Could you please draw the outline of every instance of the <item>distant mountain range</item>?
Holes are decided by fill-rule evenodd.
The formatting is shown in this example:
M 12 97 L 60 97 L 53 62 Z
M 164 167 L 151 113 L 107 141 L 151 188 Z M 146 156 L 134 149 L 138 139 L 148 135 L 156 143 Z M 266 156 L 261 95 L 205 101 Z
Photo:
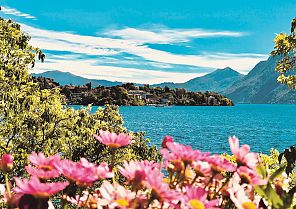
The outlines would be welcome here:
M 71 85 L 84 85 L 87 83 L 91 82 L 93 87 L 96 87 L 100 85 L 109 87 L 112 86 L 121 85 L 124 83 L 120 82 L 114 82 L 106 80 L 102 80 L 90 79 L 79 76 L 73 74 L 68 72 L 54 71 L 48 71 L 43 73 L 37 74 L 32 74 L 32 76 L 39 77 L 51 78 L 53 79 L 61 85 L 63 85 L 61 86 L 73 84 Z
M 231 86 L 236 82 L 243 78 L 244 76 L 236 71 L 228 67 L 223 69 L 218 69 L 213 72 L 200 77 L 197 77 L 188 81 L 184 83 L 164 83 L 152 85 L 153 86 L 158 86 L 162 87 L 167 86 L 171 88 L 183 88 L 189 91 L 198 91 L 202 92 L 209 91 L 220 92 L 227 88 Z
M 231 99 L 236 103 L 272 103 L 292 103 L 296 104 L 296 90 L 291 90 L 286 86 L 282 84 L 277 83 L 277 78 L 279 73 L 274 70 L 277 62 L 277 58 L 271 57 L 268 60 L 259 62 L 249 73 L 240 80 L 236 82 L 231 86 L 227 88 L 220 92 L 226 96 Z
M 198 91 L 202 92 L 209 91 L 213 91 L 225 95 L 236 103 L 296 103 L 296 91 L 288 89 L 285 85 L 280 84 L 276 81 L 278 73 L 274 71 L 277 59 L 272 57 L 271 56 L 268 60 L 260 62 L 245 76 L 230 68 L 218 69 L 210 73 L 200 77 L 195 78 L 183 83 L 175 83 L 169 82 L 151 85 L 153 87 L 160 86 L 158 87 L 163 87 L 167 86 L 171 88 L 183 88 L 189 91 Z M 32 74 L 37 77 L 40 76 L 54 79 L 54 80 L 62 85 L 70 84 L 75 85 L 82 85 L 91 82 L 93 87 L 100 86 L 111 86 L 122 85 L 122 82 L 115 82 L 104 80 L 87 79 L 67 72 L 53 71 L 49 71 L 41 74 Z

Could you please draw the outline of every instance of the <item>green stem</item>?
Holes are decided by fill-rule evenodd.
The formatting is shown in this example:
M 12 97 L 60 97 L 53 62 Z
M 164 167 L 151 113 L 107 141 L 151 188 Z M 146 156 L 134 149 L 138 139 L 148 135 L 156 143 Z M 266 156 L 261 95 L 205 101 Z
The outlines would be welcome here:
M 204 187 L 207 188 L 213 180 L 216 175 L 216 173 L 213 173 L 213 174 L 209 180 L 206 186 Z
M 8 174 L 5 174 L 5 180 L 6 188 L 9 199 L 11 199 L 11 192 L 9 183 Z
M 225 181 L 219 189 L 217 192 L 216 189 L 213 197 L 214 198 L 216 198 L 217 194 L 219 194 L 220 191 L 225 187 L 232 177 L 234 173 L 234 171 L 229 178 Z
M 190 185 L 193 185 L 199 176 L 200 175 L 196 174 Z
M 88 195 L 83 208 L 87 208 L 87 202 L 90 196 L 90 192 L 88 190 Z
M 137 198 L 138 192 L 140 190 L 136 190 L 134 202 L 133 200 L 132 205 L 131 209 L 132 207 L 132 209 L 136 209 L 137 205 L 138 197 Z
M 186 171 L 187 165 L 185 165 L 184 168 L 183 172 L 180 172 L 181 176 L 180 174 L 180 178 L 177 179 L 177 184 L 175 185 L 175 189 L 177 185 L 182 182 L 182 179 L 184 181 L 186 177 L 185 174 L 186 176 Z
M 114 174 L 113 179 L 112 177 L 113 184 L 116 182 L 115 177 L 115 169 L 114 171 L 115 163 L 115 156 L 116 150 L 113 148 L 112 147 L 110 151 L 111 155 L 111 167 Z

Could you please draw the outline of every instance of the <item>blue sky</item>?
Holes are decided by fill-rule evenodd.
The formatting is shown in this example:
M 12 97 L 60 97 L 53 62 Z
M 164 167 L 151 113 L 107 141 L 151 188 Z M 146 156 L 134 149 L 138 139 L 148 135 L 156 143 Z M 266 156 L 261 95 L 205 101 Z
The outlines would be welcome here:
M 248 1 L 244 0 L 219 0 L 215 1 L 179 0 L 93 0 L 86 1 L 64 0 L 39 1 L 35 0 L 17 0 L 11 1 L 1 0 L 2 9 L 1 16 L 5 18 L 10 18 L 20 23 L 23 29 L 32 36 L 31 44 L 44 50 L 46 57 L 46 62 L 37 64 L 34 71 L 39 72 L 50 70 L 66 71 L 89 78 L 104 79 L 115 81 L 146 83 L 158 83 L 166 81 L 183 82 L 192 78 L 203 75 L 218 68 L 230 67 L 244 74 L 248 73 L 260 60 L 266 59 L 273 46 L 273 39 L 276 33 L 289 31 L 290 21 L 295 16 L 296 6 L 296 1 L 292 0 L 277 1 L 273 0 Z

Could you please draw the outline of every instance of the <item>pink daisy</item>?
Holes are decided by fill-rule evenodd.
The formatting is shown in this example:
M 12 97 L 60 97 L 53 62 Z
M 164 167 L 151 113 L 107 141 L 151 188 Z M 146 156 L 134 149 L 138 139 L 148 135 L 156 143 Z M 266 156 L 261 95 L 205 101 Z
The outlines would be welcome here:
M 14 178 L 16 183 L 16 187 L 12 190 L 18 194 L 28 194 L 33 196 L 37 198 L 48 198 L 48 197 L 57 193 L 65 189 L 69 184 L 69 182 L 61 182 L 45 183 L 41 183 L 37 177 L 33 176 L 29 179 L 31 180 L 25 179 L 21 179 L 17 177 Z
M 184 203 L 188 208 L 197 209 L 195 208 L 202 209 L 217 209 L 218 201 L 219 200 L 214 200 L 208 201 L 207 198 L 207 193 L 203 188 L 199 187 L 190 186 L 185 188 L 186 192 L 183 198 Z
M 59 161 L 60 161 L 60 157 L 59 155 L 55 155 L 47 157 L 45 157 L 43 153 L 38 153 L 33 152 L 30 156 L 29 159 L 32 164 L 39 168 L 45 169 L 50 169 L 54 168 L 54 164 Z
M 132 203 L 135 198 L 135 193 L 134 193 L 120 185 L 116 183 L 113 186 L 110 182 L 106 181 L 105 180 L 99 190 L 102 198 L 98 201 L 98 205 L 103 206 L 109 205 L 108 206 L 108 208 L 131 208 Z
M 265 185 L 267 183 L 267 179 L 263 180 L 256 171 L 245 166 L 241 166 L 237 169 L 237 173 L 240 177 L 242 182 L 243 183 L 254 185 Z
M 208 162 L 198 161 L 196 161 L 192 163 L 192 167 L 194 170 L 196 174 L 197 175 L 203 177 L 211 176 L 212 174 L 211 166 L 210 166 Z
M 32 176 L 35 176 L 41 179 L 46 179 L 55 178 L 59 176 L 60 174 L 60 172 L 58 170 L 54 169 L 50 170 L 46 170 L 32 167 L 33 166 L 26 166 L 25 168 L 28 173 Z
M 255 203 L 248 197 L 245 187 L 244 187 L 240 185 L 235 181 L 236 182 L 232 182 L 232 186 L 227 190 L 230 196 L 230 198 L 235 205 L 238 209 L 257 209 L 257 207 Z
M 155 169 L 159 170 L 159 164 L 152 161 L 151 162 L 146 160 L 144 161 L 139 162 L 137 161 L 133 161 L 127 162 L 126 160 L 123 164 L 123 167 L 119 166 L 118 169 L 121 174 L 125 177 L 128 178 L 126 179 L 134 185 L 132 186 L 137 186 L 135 187 L 139 189 L 143 184 L 145 180 L 146 182 L 147 177 L 153 169 Z
M 239 166 L 243 165 L 247 166 L 251 168 L 255 168 L 258 162 L 258 154 L 256 153 L 250 152 L 250 147 L 247 145 L 241 145 L 243 146 L 239 147 L 239 140 L 234 135 L 233 137 L 229 137 L 229 142 L 231 151 L 236 158 L 238 165 Z
M 236 170 L 236 166 L 234 165 L 224 158 L 223 158 L 219 155 L 215 154 L 207 158 L 206 161 L 211 165 L 212 171 L 217 172 L 225 171 L 229 171 L 232 172 Z
M 25 166 L 26 170 L 30 175 L 35 176 L 36 176 L 41 179 L 47 179 L 59 177 L 60 173 L 55 167 L 55 164 L 59 162 L 60 160 L 60 156 L 58 155 L 51 156 L 47 157 L 45 157 L 43 153 L 38 153 L 33 152 L 30 156 L 29 158 L 30 162 L 36 167 L 29 166 Z
M 111 148 L 117 148 L 121 147 L 126 146 L 132 143 L 131 138 L 131 136 L 124 133 L 117 134 L 115 133 L 110 133 L 109 131 L 105 131 L 101 130 L 99 131 L 100 135 L 99 136 L 95 135 L 94 136 L 97 140 Z
M 167 148 L 162 148 L 160 151 L 164 158 L 168 161 L 181 161 L 186 165 L 188 165 L 192 163 L 193 161 L 202 160 L 209 156 L 209 153 L 203 153 L 198 150 L 193 150 L 191 147 L 191 146 L 181 144 L 174 142 L 167 142 L 166 145 Z
M 129 180 L 133 180 L 137 171 L 143 171 L 146 179 L 146 174 L 149 174 L 150 171 L 156 168 L 157 169 L 159 169 L 159 164 L 155 163 L 156 162 L 142 161 L 140 162 L 136 161 L 132 161 L 128 162 L 126 160 L 123 164 L 123 167 L 119 166 L 118 169 L 122 175 L 126 177 Z
M 166 202 L 170 203 L 171 202 L 178 199 L 180 195 L 174 190 L 172 190 L 170 189 L 168 184 L 164 183 L 163 182 L 163 174 L 161 173 L 157 170 L 152 170 L 148 176 L 147 177 L 147 184 L 146 182 L 147 187 L 151 189 L 151 196 L 152 198 L 157 200 L 161 203 Z
M 113 177 L 113 174 L 106 163 L 102 163 L 102 164 L 98 166 L 87 161 L 86 159 L 82 158 L 80 162 L 75 162 L 68 160 L 62 160 L 55 165 L 57 169 L 58 170 L 68 179 L 73 182 L 75 182 L 78 186 L 83 187 L 91 186 L 94 182 L 100 179 L 110 178 Z

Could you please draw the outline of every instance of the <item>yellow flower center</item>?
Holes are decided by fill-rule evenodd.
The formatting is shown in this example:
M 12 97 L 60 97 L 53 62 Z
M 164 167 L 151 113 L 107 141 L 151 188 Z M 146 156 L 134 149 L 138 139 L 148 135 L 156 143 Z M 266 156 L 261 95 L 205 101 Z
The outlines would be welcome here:
M 193 209 L 205 209 L 205 208 L 204 204 L 197 199 L 191 199 L 189 202 L 189 203 Z
M 243 208 L 246 209 L 256 209 L 257 208 L 255 204 L 252 202 L 244 202 L 242 205 Z
M 109 143 L 105 145 L 109 146 L 111 148 L 115 148 L 116 149 L 120 147 L 121 147 L 121 145 L 117 143 Z
M 248 174 L 244 173 L 241 173 L 240 175 L 242 183 L 247 183 L 248 185 L 251 181 L 251 178 Z
M 38 168 L 46 171 L 50 171 L 53 170 L 53 167 L 49 165 L 41 165 L 36 167 L 38 167 Z
M 127 207 L 129 204 L 129 202 L 127 200 L 123 199 L 118 199 L 114 201 L 119 205 L 123 207 Z

